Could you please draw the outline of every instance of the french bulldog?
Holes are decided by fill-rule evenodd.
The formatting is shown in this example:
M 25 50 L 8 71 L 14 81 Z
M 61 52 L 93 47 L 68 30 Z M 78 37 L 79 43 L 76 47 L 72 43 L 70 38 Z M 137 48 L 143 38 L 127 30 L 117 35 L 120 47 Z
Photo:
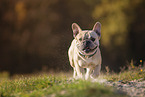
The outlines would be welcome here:
M 73 68 L 74 72 L 73 74 L 73 78 L 78 79 L 83 79 L 87 80 L 91 78 L 92 79 L 96 79 L 98 76 L 100 72 L 102 59 L 101 57 L 101 53 L 99 47 L 99 42 L 101 35 L 101 24 L 100 22 L 96 22 L 92 30 L 82 30 L 78 24 L 74 23 L 72 24 L 73 36 L 74 38 L 68 51 L 68 53 L 70 64 Z

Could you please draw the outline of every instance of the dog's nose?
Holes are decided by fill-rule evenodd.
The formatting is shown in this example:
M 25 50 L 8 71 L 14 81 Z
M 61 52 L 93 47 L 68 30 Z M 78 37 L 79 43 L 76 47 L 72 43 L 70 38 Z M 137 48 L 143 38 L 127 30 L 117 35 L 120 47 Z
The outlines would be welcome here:
M 91 42 L 89 41 L 84 41 L 83 44 L 84 45 L 88 46 Z
M 86 41 L 86 45 L 88 46 L 91 42 L 90 41 Z

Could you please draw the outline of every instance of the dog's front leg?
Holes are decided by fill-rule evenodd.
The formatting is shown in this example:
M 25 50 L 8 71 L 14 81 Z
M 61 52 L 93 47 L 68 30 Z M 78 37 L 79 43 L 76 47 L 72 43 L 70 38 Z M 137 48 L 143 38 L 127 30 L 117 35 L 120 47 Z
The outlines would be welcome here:
M 94 79 L 95 79 L 99 76 L 101 68 L 101 64 L 99 65 L 97 65 L 93 71 L 91 75 L 91 78 Z
M 86 68 L 87 72 L 86 70 L 85 80 L 88 80 L 92 71 L 92 68 Z
M 80 68 L 78 64 L 75 64 L 75 66 L 76 72 L 78 77 L 82 79 L 83 77 L 82 72 L 81 74 Z
M 74 67 L 73 66 L 74 73 L 73 74 L 73 78 L 76 78 L 77 76 L 76 68 Z

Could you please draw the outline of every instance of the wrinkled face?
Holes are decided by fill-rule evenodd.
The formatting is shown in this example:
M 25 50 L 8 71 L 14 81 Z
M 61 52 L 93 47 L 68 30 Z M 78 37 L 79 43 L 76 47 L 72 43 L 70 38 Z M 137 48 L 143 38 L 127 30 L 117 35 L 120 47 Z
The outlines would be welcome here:
M 96 32 L 95 32 L 91 30 L 83 30 L 85 31 L 81 31 L 76 37 L 77 43 L 77 49 L 78 47 L 79 51 L 82 51 L 80 52 L 86 55 L 89 54 L 87 55 L 93 54 L 96 50 L 98 46 L 99 48 L 99 37 Z
M 87 55 L 94 54 L 99 46 L 99 42 L 101 35 L 101 24 L 100 22 L 96 22 L 92 30 L 83 30 L 75 23 L 72 24 L 73 35 L 76 40 L 77 40 L 77 44 L 76 45 L 80 53 Z

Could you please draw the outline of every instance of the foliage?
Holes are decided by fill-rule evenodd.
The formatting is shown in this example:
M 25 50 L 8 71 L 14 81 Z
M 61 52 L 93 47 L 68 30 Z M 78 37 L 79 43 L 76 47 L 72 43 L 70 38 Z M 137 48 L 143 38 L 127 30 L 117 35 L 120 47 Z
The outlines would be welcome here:
M 117 0 L 102 0 L 101 3 L 96 6 L 93 13 L 93 17 L 96 19 L 100 19 L 102 23 L 103 26 L 102 31 L 103 32 L 102 35 L 102 44 L 105 46 L 113 45 L 120 46 L 125 46 L 127 40 L 128 32 L 129 29 L 126 28 L 128 28 L 130 23 L 133 19 L 135 15 L 132 14 L 134 14 L 133 11 L 141 2 L 141 0 L 136 1 L 134 0 Z M 113 42 L 112 40 L 113 37 Z M 131 5 L 131 9 L 130 7 Z

